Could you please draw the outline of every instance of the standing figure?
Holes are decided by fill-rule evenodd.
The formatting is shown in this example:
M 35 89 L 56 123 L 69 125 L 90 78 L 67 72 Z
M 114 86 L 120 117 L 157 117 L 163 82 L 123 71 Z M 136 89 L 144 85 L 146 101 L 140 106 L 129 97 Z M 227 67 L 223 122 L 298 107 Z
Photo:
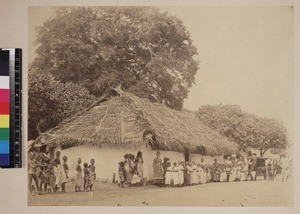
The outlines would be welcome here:
M 158 185 L 162 185 L 164 181 L 163 171 L 162 164 L 162 159 L 160 157 L 160 153 L 161 152 L 157 151 L 156 156 L 156 158 L 154 158 L 152 166 L 153 168 L 153 184 Z
M 44 166 L 44 172 L 43 170 L 45 182 L 44 183 L 44 191 L 47 192 L 53 192 L 53 187 L 52 189 L 50 179 L 51 173 L 50 175 L 51 171 L 50 173 L 52 167 L 52 163 L 51 165 L 50 160 L 46 160 Z
M 93 159 L 90 160 L 89 173 L 89 191 L 92 192 L 92 188 L 95 180 L 96 180 L 96 178 L 95 165 L 94 167 L 95 160 Z
M 232 165 L 231 167 L 232 163 L 230 159 L 230 157 L 229 155 L 224 163 L 225 165 L 226 177 L 226 181 L 229 182 L 230 180 L 231 169 Z
M 122 161 L 118 163 L 119 167 L 118 168 L 118 176 L 119 174 L 118 185 L 119 187 L 123 187 L 124 185 L 125 180 L 126 182 L 125 173 L 126 175 L 125 169 L 124 167 L 125 163 L 126 162 Z
M 36 175 L 36 170 L 39 166 L 36 161 L 33 153 L 29 153 L 28 156 L 29 157 L 28 164 L 28 189 L 32 195 L 33 193 L 32 184 L 32 180 L 34 180 L 34 183 L 36 187 L 37 192 L 39 195 L 39 190 L 38 179 Z
M 257 154 L 253 153 L 251 158 L 250 159 L 249 169 L 250 169 L 251 180 L 256 180 L 256 170 L 255 172 L 256 168 L 255 170 L 257 159 L 256 155 Z
M 179 163 L 178 161 L 178 165 L 179 173 L 178 171 L 179 186 L 183 186 L 184 182 L 184 165 L 183 167 L 184 163 L 180 161 Z
M 80 192 L 81 191 L 82 181 L 82 173 L 81 162 L 81 158 L 78 158 L 76 168 L 76 179 L 75 190 L 76 192 Z
M 135 156 L 133 154 L 129 154 L 128 165 L 129 163 L 129 176 L 127 177 L 130 177 L 130 181 L 129 184 L 135 184 L 139 183 L 141 179 L 139 179 L 141 178 L 137 176 L 137 172 L 135 163 L 134 162 Z
M 206 181 L 207 183 L 211 182 L 212 178 L 211 170 L 211 166 L 210 165 L 206 165 Z
M 167 167 L 168 168 L 170 164 L 169 161 L 170 159 L 168 157 L 164 157 L 164 162 L 162 164 L 163 172 L 164 178 L 167 171 Z
M 236 172 L 236 179 L 237 181 L 241 181 L 241 176 L 243 165 L 243 157 L 240 157 L 238 163 L 237 161 Z
M 180 183 L 179 180 L 179 168 L 176 161 L 175 163 L 174 161 L 173 168 L 172 177 L 173 181 L 173 185 L 176 187 L 178 187 Z
M 215 182 L 220 182 L 220 171 L 219 164 L 216 158 L 215 157 L 214 162 L 212 166 L 212 180 Z
M 165 184 L 168 188 L 169 187 L 171 186 L 172 176 L 172 165 L 170 164 L 167 168 L 165 176 Z
M 194 162 L 192 162 L 191 169 L 192 167 L 191 176 L 191 183 L 192 185 L 196 185 L 198 182 L 197 167 L 196 163 Z
M 49 168 L 49 182 L 50 182 L 49 186 L 50 192 L 54 192 L 54 188 L 56 179 L 54 170 L 54 166 L 51 162 L 48 166 Z
M 202 170 L 201 164 L 197 164 L 196 177 L 197 175 L 197 184 L 201 184 L 201 178 L 202 174 L 201 176 Z
M 63 168 L 61 181 L 62 187 L 62 192 L 65 193 L 66 191 L 65 185 L 66 185 L 68 177 L 68 171 L 69 169 L 67 163 L 67 158 L 65 155 L 63 158 L 63 163 L 62 168 Z
M 226 165 L 224 164 L 220 165 L 219 164 L 220 174 L 220 182 L 227 182 L 227 176 Z
M 207 167 L 205 162 L 203 157 L 202 159 L 201 157 L 200 164 L 201 169 L 200 171 L 201 181 L 199 181 L 203 184 L 207 182 L 207 174 L 206 167 Z
M 84 174 L 84 191 L 89 191 L 89 183 L 90 177 L 89 173 L 90 174 L 88 166 L 88 163 L 84 163 L 84 170 L 83 168 Z
M 138 151 L 135 159 L 136 168 L 137 174 L 141 179 L 142 180 L 144 179 L 143 174 L 143 166 L 144 160 L 143 162 L 142 152 L 140 151 Z
M 237 159 L 235 155 L 233 155 L 232 158 L 231 170 L 230 179 L 231 182 L 236 181 L 237 177 L 237 163 L 238 163 Z
M 132 175 L 133 171 L 131 161 L 131 157 L 130 159 L 131 154 L 125 154 L 124 156 L 125 162 L 124 166 L 126 174 L 125 179 L 126 177 L 126 184 L 129 184 L 127 185 L 131 184 L 132 180 L 133 174 Z
M 191 180 L 192 175 L 191 174 L 193 173 L 193 169 L 190 163 L 188 162 L 186 162 L 186 163 L 187 179 L 186 177 L 187 181 L 187 184 L 185 185 L 190 185 L 193 183 L 191 182 L 192 178 Z
M 60 158 L 60 151 L 56 151 L 55 156 L 55 158 L 50 162 L 52 163 L 54 167 L 55 181 L 54 191 L 56 192 L 60 187 L 62 175 L 62 170 Z

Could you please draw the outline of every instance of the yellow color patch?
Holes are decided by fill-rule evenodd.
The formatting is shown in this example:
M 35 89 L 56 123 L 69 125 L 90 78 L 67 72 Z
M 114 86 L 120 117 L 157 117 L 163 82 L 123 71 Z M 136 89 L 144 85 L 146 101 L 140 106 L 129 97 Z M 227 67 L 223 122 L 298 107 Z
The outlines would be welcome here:
M 9 128 L 9 115 L 0 115 L 0 128 Z

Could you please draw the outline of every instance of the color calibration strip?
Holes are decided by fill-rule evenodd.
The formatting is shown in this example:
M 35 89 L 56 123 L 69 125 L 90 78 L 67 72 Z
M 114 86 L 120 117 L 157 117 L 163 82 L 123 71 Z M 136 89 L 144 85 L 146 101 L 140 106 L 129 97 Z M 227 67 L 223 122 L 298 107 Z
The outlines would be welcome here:
M 21 80 L 22 60 L 21 62 L 22 54 L 22 49 L 9 48 L 7 49 L 0 49 L 0 167 L 5 168 L 21 168 L 21 126 L 22 122 L 21 118 L 22 114 L 21 101 L 21 96 L 22 92 L 21 87 Z
M 9 79 L 9 50 L 1 50 L 0 53 L 0 165 L 1 167 L 5 166 L 9 166 L 9 148 L 10 132 L 9 128 L 10 124 L 9 118 L 10 118 L 9 112 L 10 114 L 10 93 L 9 88 L 10 84 Z

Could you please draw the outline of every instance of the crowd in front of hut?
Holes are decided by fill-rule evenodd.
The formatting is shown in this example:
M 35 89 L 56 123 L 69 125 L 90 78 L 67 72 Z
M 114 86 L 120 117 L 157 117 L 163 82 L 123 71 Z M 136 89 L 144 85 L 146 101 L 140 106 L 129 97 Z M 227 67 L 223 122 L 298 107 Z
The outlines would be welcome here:
M 204 158 L 200 159 L 199 163 L 195 162 L 174 161 L 167 157 L 161 158 L 161 154 L 158 150 L 152 164 L 153 172 L 153 178 L 150 183 L 159 186 L 174 187 L 178 187 L 203 184 L 211 182 L 228 182 L 254 180 L 256 177 L 255 165 L 256 155 L 246 156 L 239 156 L 234 154 L 230 156 L 226 156 L 224 163 L 219 163 L 216 158 L 212 164 L 206 163 Z M 30 147 L 28 154 L 28 174 L 29 184 L 28 188 L 31 194 L 42 194 L 59 192 L 66 193 L 66 184 L 69 180 L 69 170 L 75 170 L 76 172 L 74 188 L 77 193 L 83 191 L 92 192 L 93 185 L 96 179 L 96 173 L 95 160 L 91 159 L 89 164 L 84 163 L 82 168 L 82 162 L 80 156 L 74 169 L 70 169 L 68 165 L 68 159 L 66 155 L 61 158 L 60 151 L 56 151 L 52 159 L 50 155 L 49 148 L 45 145 L 43 146 L 35 144 Z M 130 154 L 125 154 L 123 160 L 118 163 L 118 178 L 113 177 L 113 182 L 117 182 L 119 187 L 138 186 L 142 186 L 146 184 L 147 178 L 145 178 L 143 173 L 144 163 L 142 152 L 138 151 L 136 155 Z M 266 170 L 267 180 L 274 180 L 279 172 L 282 176 L 282 182 L 291 176 L 291 165 L 284 156 L 279 160 L 269 160 L 266 166 Z
M 255 171 L 257 157 L 255 153 L 249 156 L 239 156 L 234 154 L 230 156 L 226 156 L 224 163 L 219 163 L 216 158 L 212 164 L 205 163 L 205 161 L 202 157 L 199 163 L 194 162 L 172 161 L 166 156 L 162 161 L 160 152 L 158 150 L 152 164 L 153 170 L 153 177 L 152 184 L 159 186 L 174 187 L 178 187 L 203 184 L 211 182 L 224 182 L 245 181 L 256 180 L 256 169 Z M 146 180 L 143 176 L 143 161 L 142 154 L 139 150 L 136 157 L 132 154 L 125 154 L 123 161 L 119 162 L 119 174 L 118 185 L 121 187 L 128 186 L 145 185 Z M 270 159 L 266 165 L 266 174 L 264 175 L 268 181 L 274 180 L 279 173 L 282 174 L 282 181 L 287 180 L 291 175 L 291 168 L 284 156 L 280 160 Z
M 255 153 L 249 156 L 238 156 L 234 154 L 230 156 L 229 155 L 224 157 L 225 159 L 224 163 L 219 163 L 215 158 L 213 164 L 207 164 L 202 157 L 199 163 L 194 161 L 190 162 L 172 162 L 169 157 L 164 157 L 164 162 L 160 157 L 160 152 L 157 152 L 157 157 L 154 159 L 153 164 L 154 175 L 153 184 L 169 187 L 177 187 L 194 185 L 203 184 L 211 182 L 223 182 L 246 181 L 256 180 L 256 164 L 257 158 Z M 292 174 L 291 165 L 285 155 L 279 160 L 275 159 L 269 159 L 265 167 L 265 179 L 269 181 L 274 180 L 277 175 L 281 173 L 281 178 L 284 183 Z
M 30 146 L 28 154 L 28 190 L 32 195 L 39 194 L 53 193 L 61 191 L 62 193 L 66 193 L 66 184 L 69 179 L 69 167 L 67 162 L 68 160 L 67 156 L 63 156 L 61 162 L 61 156 L 60 151 L 55 151 L 55 155 L 52 159 L 50 155 L 49 149 L 46 145 L 42 146 L 38 144 L 34 144 Z M 89 164 L 84 162 L 82 169 L 81 162 L 81 158 L 78 158 L 76 168 L 75 166 L 76 174 L 75 191 L 79 192 L 83 191 L 92 192 L 92 188 L 96 177 L 96 173 L 95 160 L 91 159 Z

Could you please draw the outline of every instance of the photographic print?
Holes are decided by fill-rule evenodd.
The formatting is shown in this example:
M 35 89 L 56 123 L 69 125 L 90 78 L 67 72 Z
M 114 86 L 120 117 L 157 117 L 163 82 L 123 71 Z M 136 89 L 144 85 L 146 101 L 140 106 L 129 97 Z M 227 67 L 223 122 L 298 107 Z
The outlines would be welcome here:
M 28 105 L 28 205 L 33 206 L 179 206 L 256 207 L 293 206 L 293 17 L 293 7 L 249 7 L 182 7 L 93 6 L 85 7 L 31 7 L 28 12 L 29 32 Z

